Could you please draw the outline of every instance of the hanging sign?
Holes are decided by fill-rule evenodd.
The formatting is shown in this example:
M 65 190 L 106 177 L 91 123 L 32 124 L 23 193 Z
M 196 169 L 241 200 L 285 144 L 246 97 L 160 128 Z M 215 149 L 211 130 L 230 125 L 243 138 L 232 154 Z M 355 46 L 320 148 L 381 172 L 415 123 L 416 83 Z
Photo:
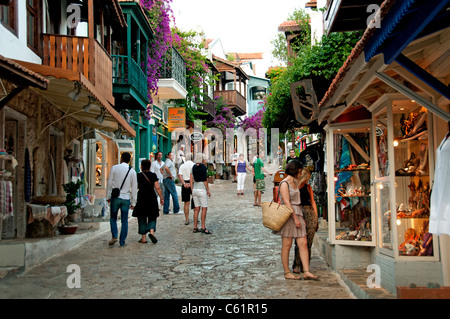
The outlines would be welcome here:
M 171 132 L 175 129 L 180 128 L 184 129 L 186 126 L 186 111 L 185 107 L 172 107 L 168 108 L 168 131 Z

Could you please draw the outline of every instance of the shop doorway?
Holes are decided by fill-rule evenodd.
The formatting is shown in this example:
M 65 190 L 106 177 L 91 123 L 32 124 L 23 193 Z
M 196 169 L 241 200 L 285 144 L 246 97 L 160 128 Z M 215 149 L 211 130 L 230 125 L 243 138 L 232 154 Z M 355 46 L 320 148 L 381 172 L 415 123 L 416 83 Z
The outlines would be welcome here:
M 26 213 L 24 197 L 25 186 L 23 182 L 24 178 L 25 142 L 26 126 L 26 116 L 15 111 L 6 106 L 0 113 L 0 123 L 4 124 L 1 133 L 0 148 L 6 150 L 8 157 L 0 162 L 1 169 L 8 173 L 3 175 L 0 179 L 0 183 L 8 183 L 12 191 L 11 197 L 12 209 L 12 213 L 1 221 L 0 232 L 0 238 L 6 239 L 20 237 L 24 237 L 25 233 L 25 225 Z

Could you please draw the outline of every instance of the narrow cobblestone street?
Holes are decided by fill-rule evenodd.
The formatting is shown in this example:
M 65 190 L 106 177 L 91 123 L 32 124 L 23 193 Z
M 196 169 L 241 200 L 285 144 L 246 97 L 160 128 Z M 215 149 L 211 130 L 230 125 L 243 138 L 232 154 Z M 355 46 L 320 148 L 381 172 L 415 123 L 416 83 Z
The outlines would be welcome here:
M 109 231 L 87 241 L 79 248 L 60 256 L 55 257 L 23 274 L 0 282 L 0 298 L 58 299 L 63 298 L 150 298 L 161 299 L 170 298 L 219 299 L 223 298 L 244 299 L 305 299 L 314 298 L 321 299 L 354 298 L 337 274 L 328 268 L 325 262 L 314 248 L 312 258 L 311 269 L 320 277 L 320 281 L 284 280 L 280 257 L 281 240 L 262 225 L 261 208 L 253 206 L 253 193 L 250 174 L 247 174 L 244 196 L 236 196 L 236 185 L 229 180 L 217 180 L 211 186 L 210 206 L 208 210 L 206 224 L 213 234 L 193 233 L 192 210 L 189 225 L 184 225 L 184 215 L 162 215 L 158 220 L 156 235 L 158 243 L 138 244 L 137 223 L 135 218 L 130 219 L 127 247 L 108 246 L 110 235 Z M 68 289 L 66 281 L 71 274 L 66 271 L 69 264 L 79 265 L 81 272 L 81 288 Z M 266 191 L 263 195 L 263 201 L 270 201 L 272 196 L 272 178 L 266 178 Z M 291 249 L 291 261 L 293 256 Z

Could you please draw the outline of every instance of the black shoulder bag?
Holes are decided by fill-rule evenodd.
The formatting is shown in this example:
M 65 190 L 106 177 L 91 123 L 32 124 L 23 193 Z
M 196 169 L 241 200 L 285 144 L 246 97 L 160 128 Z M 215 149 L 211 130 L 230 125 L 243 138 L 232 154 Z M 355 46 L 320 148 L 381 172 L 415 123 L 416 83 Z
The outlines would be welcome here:
M 111 199 L 118 198 L 120 196 L 120 192 L 129 173 L 132 167 L 130 166 L 129 165 L 129 169 L 124 179 L 120 188 L 113 188 L 111 192 Z

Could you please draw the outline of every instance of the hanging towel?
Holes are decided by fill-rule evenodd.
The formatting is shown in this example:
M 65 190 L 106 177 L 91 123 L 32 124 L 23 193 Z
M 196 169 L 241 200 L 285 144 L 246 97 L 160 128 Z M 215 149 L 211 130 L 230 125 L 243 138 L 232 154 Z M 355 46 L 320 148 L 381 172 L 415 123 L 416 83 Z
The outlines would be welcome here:
M 61 164 L 61 165 L 63 181 L 63 184 L 65 184 L 69 183 L 68 168 L 68 166 L 65 160 L 63 158 Z
M 0 218 L 3 218 L 6 214 L 6 182 L 4 181 L 0 181 Z
M 430 204 L 430 213 L 429 232 L 436 235 L 443 235 L 445 234 L 450 235 L 450 199 L 448 195 L 450 190 L 450 138 L 447 135 L 436 150 L 435 171 L 433 188 L 431 193 Z
M 49 188 L 48 189 L 50 194 L 48 195 L 56 195 L 57 192 L 56 187 L 56 182 L 55 165 L 53 157 L 50 153 L 49 155 L 50 166 L 49 175 L 49 179 L 48 184 Z
M 24 174 L 25 192 L 25 202 L 30 202 L 31 196 L 32 185 L 31 182 L 31 166 L 30 162 L 29 151 L 27 147 L 25 150 L 25 170 Z
M 13 216 L 13 190 L 12 188 L 13 186 L 11 181 L 1 181 L 0 184 L 0 214 L 2 217 L 4 219 L 8 217 Z

